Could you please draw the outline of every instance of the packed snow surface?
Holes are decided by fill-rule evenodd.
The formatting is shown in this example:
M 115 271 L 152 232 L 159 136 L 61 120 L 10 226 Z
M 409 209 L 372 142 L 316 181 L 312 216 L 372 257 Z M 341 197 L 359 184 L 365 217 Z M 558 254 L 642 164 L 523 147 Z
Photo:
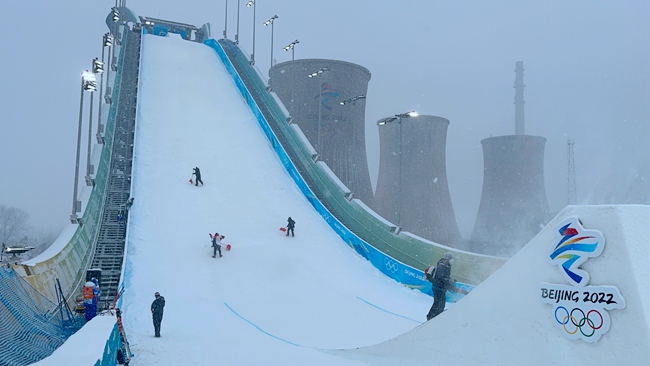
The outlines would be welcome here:
M 284 363 L 320 365 L 346 365 L 363 364 L 322 353 L 319 349 L 353 348 L 378 343 L 408 331 L 424 321 L 432 299 L 417 291 L 408 289 L 383 275 L 368 262 L 356 254 L 334 233 L 303 196 L 284 169 L 214 50 L 204 45 L 171 37 L 145 35 L 143 39 L 136 135 L 133 186 L 134 204 L 130 212 L 124 303 L 125 326 L 135 357 L 132 365 L 193 364 L 258 365 Z M 154 338 L 150 305 L 157 290 L 166 300 L 161 339 Z M 222 247 L 223 257 L 213 258 L 209 233 L 225 235 L 224 244 L 232 244 L 229 252 Z M 289 215 L 296 221 L 295 237 L 287 237 L 279 228 L 286 226 Z M 193 167 L 200 167 L 204 185 L 189 184 Z

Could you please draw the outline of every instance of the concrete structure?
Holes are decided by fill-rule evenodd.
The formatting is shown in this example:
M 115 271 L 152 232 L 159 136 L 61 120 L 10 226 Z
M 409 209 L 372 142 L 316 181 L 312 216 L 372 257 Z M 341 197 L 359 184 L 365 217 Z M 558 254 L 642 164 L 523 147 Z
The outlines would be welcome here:
M 402 118 L 379 126 L 380 148 L 380 164 L 375 199 L 375 211 L 404 230 L 438 243 L 450 246 L 458 246 L 460 242 L 460 235 L 450 198 L 446 173 L 446 137 L 449 120 L 437 116 L 421 115 L 416 117 Z
M 471 250 L 480 253 L 504 256 L 511 256 L 532 239 L 549 220 L 550 216 L 544 181 L 544 149 L 546 137 L 524 135 L 525 128 L 524 119 L 524 103 L 523 62 L 519 60 L 516 64 L 515 95 L 515 135 L 492 137 L 482 140 L 484 159 L 484 167 L 483 188 L 480 205 L 470 243 Z
M 292 122 L 298 125 L 319 154 L 319 158 L 326 163 L 343 183 L 354 193 L 354 197 L 362 200 L 367 206 L 374 207 L 374 201 L 368 168 L 365 143 L 365 98 L 341 106 L 340 102 L 366 94 L 371 74 L 367 69 L 358 65 L 342 61 L 321 59 L 307 59 L 280 63 L 271 68 L 269 72 L 271 89 L 276 93 L 292 116 Z M 318 73 L 313 77 L 308 76 L 314 73 Z
M 478 213 L 471 239 L 471 250 L 478 253 L 507 256 L 511 256 L 532 239 L 549 220 L 549 209 L 544 182 L 544 149 L 546 138 L 538 136 L 512 135 L 487 138 L 481 141 L 483 147 L 484 163 L 483 189 Z

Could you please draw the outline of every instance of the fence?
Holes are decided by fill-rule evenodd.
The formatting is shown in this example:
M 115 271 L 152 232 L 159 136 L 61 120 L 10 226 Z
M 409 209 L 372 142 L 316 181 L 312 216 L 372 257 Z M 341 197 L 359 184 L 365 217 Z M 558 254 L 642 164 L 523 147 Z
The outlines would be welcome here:
M 62 311 L 58 304 L 52 302 L 42 295 L 8 266 L 1 266 L 0 271 L 0 318 L 2 322 L 0 329 L 0 365 L 7 366 L 21 366 L 36 362 L 48 356 L 82 325 L 84 322 L 75 317 L 70 318 Z

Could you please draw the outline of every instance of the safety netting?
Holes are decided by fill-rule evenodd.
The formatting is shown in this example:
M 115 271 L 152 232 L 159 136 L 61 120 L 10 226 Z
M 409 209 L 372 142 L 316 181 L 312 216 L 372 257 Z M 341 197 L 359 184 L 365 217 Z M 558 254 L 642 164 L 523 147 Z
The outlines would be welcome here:
M 52 354 L 65 340 L 82 326 L 84 321 L 67 310 L 64 300 L 57 304 L 49 300 L 32 287 L 26 280 L 21 277 L 9 266 L 1 266 L 0 271 L 0 366 L 14 366 L 27 365 L 38 361 Z

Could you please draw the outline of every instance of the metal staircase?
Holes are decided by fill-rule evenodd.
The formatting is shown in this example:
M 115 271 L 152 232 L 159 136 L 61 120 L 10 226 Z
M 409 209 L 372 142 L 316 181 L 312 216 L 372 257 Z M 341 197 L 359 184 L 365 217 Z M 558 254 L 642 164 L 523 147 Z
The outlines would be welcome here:
M 90 267 L 94 269 L 101 269 L 101 278 L 102 298 L 97 310 L 104 308 L 113 301 L 117 293 L 124 256 L 126 228 L 128 220 L 128 212 L 127 201 L 130 197 L 136 110 L 141 38 L 141 31 L 137 28 L 133 30 L 124 29 L 127 33 L 123 56 L 121 84 L 117 102 L 117 109 L 109 172 L 108 177 L 103 211 L 94 256 Z

